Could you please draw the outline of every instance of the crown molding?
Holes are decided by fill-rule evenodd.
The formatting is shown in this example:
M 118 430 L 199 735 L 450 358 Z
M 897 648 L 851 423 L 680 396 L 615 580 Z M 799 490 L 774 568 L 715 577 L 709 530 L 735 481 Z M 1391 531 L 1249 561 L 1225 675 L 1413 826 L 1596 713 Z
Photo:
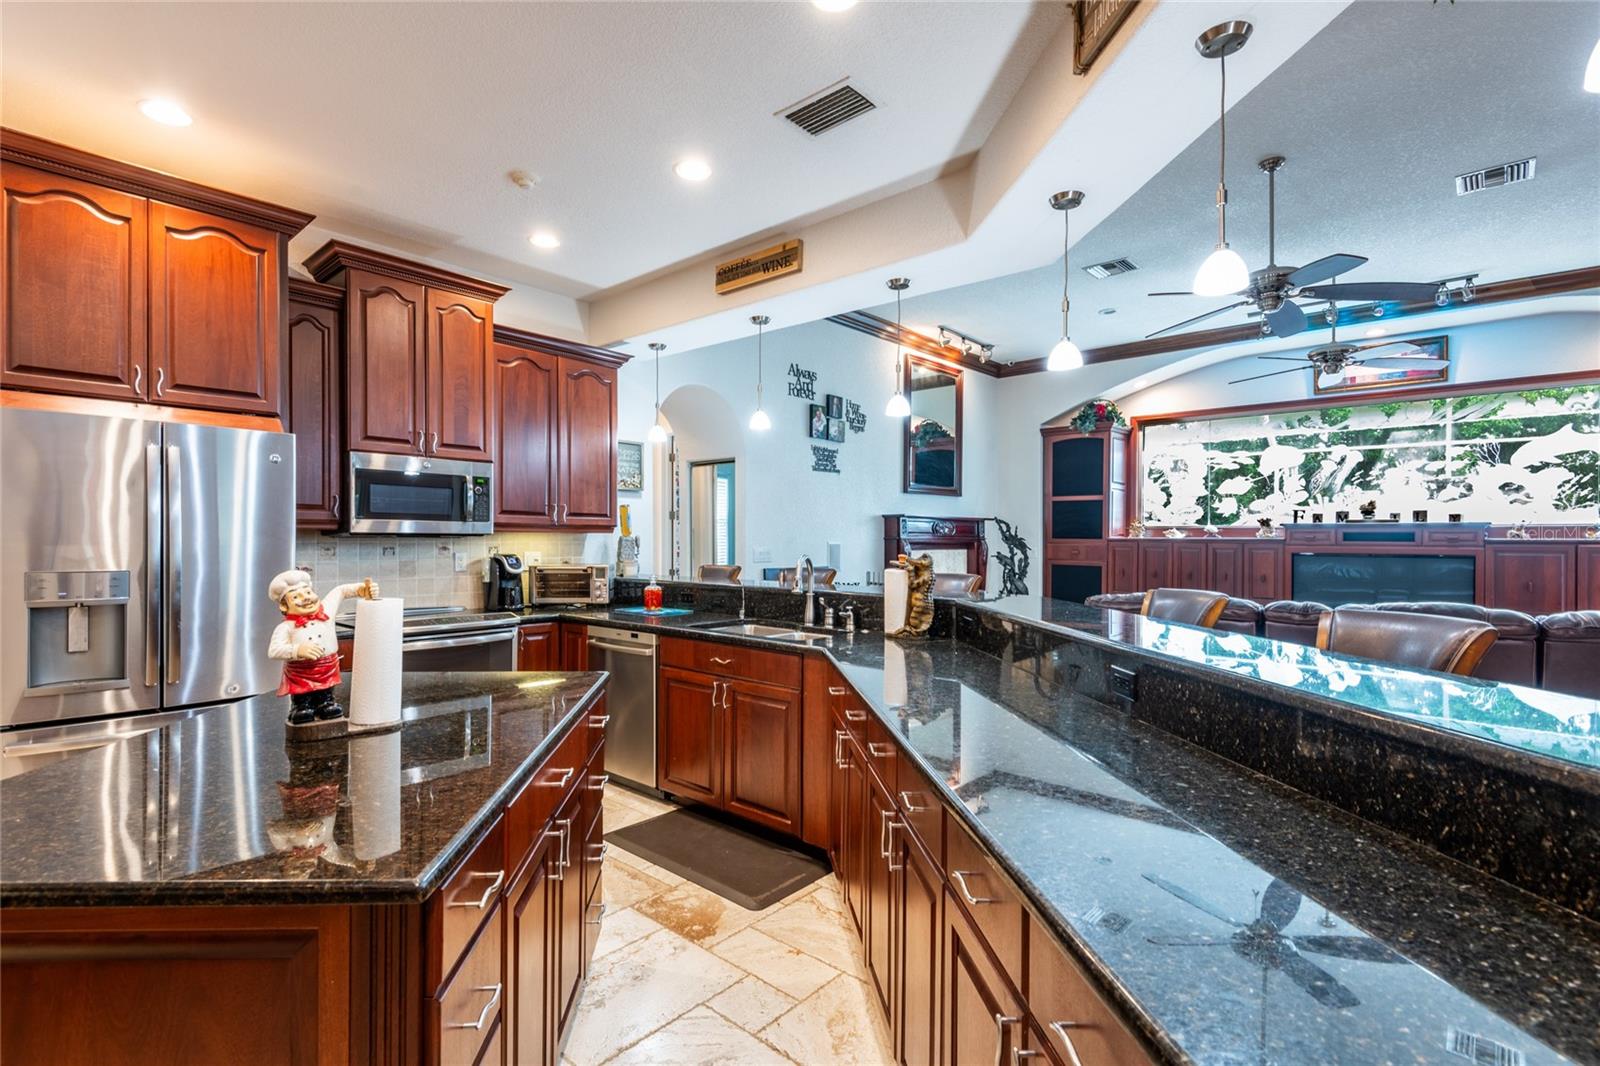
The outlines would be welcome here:
M 314 305 L 342 311 L 345 303 L 345 290 L 336 286 L 322 284 L 312 280 L 291 276 L 288 280 L 289 299 L 294 302 Z
M 344 270 L 354 268 L 494 302 L 511 290 L 507 287 L 379 251 L 333 239 L 326 243 L 304 261 L 303 267 L 319 282 L 328 283 Z
M 620 367 L 631 359 L 631 355 L 614 349 L 598 347 L 534 332 L 496 324 L 493 333 L 494 342 L 514 347 L 579 358 L 613 367 Z

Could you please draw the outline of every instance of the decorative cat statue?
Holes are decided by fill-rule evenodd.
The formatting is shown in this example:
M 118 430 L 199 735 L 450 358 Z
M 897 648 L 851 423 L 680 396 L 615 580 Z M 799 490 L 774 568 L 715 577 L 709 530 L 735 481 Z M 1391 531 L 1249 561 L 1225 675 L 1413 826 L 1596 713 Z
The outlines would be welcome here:
M 908 583 L 906 624 L 900 635 L 913 636 L 926 634 L 931 627 L 934 615 L 933 588 L 933 561 L 929 555 L 924 554 L 915 558 L 910 558 L 904 555 L 899 556 L 898 564 L 908 572 Z

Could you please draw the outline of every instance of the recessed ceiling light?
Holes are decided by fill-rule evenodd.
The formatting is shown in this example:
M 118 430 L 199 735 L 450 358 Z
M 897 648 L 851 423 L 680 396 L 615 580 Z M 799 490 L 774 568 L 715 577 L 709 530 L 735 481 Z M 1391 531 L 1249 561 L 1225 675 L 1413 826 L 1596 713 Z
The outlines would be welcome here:
M 702 182 L 709 178 L 712 171 L 709 163 L 701 157 L 691 156 L 678 161 L 673 168 L 675 174 L 682 179 L 691 182 Z
M 832 13 L 844 12 L 856 6 L 857 0 L 812 0 L 813 6 L 822 11 Z
M 548 250 L 558 248 L 561 243 L 560 239 L 554 234 L 546 230 L 537 230 L 530 236 L 530 243 L 535 247 Z
M 1388 331 L 1384 328 L 1380 327 L 1373 327 L 1365 330 L 1365 336 L 1371 338 L 1381 337 L 1387 335 Z
M 180 105 L 171 100 L 163 98 L 148 98 L 140 101 L 139 109 L 147 118 L 162 124 L 175 127 L 185 127 L 192 124 L 192 118 Z
M 1113 307 L 1106 307 L 1098 310 L 1097 314 L 1104 316 L 1109 316 L 1117 313 L 1117 309 Z

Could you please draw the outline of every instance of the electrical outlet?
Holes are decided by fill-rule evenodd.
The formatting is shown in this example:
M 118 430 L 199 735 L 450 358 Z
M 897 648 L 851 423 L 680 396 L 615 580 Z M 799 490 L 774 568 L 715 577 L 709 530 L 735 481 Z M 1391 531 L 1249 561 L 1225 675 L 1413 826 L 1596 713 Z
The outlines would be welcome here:
M 397 557 L 397 546 L 391 545 L 384 545 L 381 550 L 381 556 L 385 558 Z
M 436 544 L 436 556 L 444 558 L 452 558 L 453 550 L 449 542 L 445 541 Z
M 455 572 L 461 573 L 467 571 L 468 567 L 468 557 L 466 552 L 462 551 L 455 551 L 453 554 L 453 563 Z
M 1130 702 L 1137 702 L 1137 679 L 1135 671 L 1113 665 L 1108 667 L 1108 677 L 1109 687 L 1112 694 Z
M 767 547 L 758 547 L 753 549 L 752 556 L 752 561 L 758 563 L 769 563 L 773 561 L 773 555 L 771 549 Z
M 330 540 L 329 541 L 318 545 L 319 557 L 325 559 L 333 559 L 337 557 L 337 545 Z

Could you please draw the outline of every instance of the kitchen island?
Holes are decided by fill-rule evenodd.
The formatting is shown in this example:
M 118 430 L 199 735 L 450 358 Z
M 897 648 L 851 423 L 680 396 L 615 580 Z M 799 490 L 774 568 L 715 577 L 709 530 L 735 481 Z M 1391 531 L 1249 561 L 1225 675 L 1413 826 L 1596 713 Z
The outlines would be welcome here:
M 597 926 L 605 675 L 594 673 L 404 674 L 402 729 L 311 743 L 285 743 L 285 699 L 265 696 L 205 710 L 161 729 L 9 779 L 0 788 L 0 999 L 0 1059 L 20 1063 L 236 1063 L 499 1062 L 503 1047 L 519 1046 L 524 1057 L 551 1056 L 575 1001 Z

